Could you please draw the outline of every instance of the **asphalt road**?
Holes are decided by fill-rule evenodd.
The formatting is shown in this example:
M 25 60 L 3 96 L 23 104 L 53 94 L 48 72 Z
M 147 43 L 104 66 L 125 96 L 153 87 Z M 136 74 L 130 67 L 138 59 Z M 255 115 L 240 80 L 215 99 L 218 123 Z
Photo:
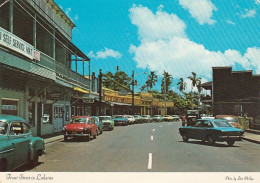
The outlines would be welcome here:
M 48 152 L 39 159 L 40 163 L 34 167 L 23 167 L 17 171 L 48 172 L 260 172 L 260 145 L 245 141 L 236 142 L 233 147 L 228 147 L 226 143 L 222 142 L 218 143 L 214 146 L 210 146 L 206 144 L 201 144 L 201 142 L 196 140 L 191 140 L 187 143 L 182 142 L 182 139 L 177 129 L 181 126 L 181 122 L 164 122 L 160 123 L 139 124 L 127 126 L 118 126 L 112 131 L 106 131 L 95 139 L 90 140 L 89 142 L 74 140 L 68 142 L 60 141 L 51 143 L 46 146 Z

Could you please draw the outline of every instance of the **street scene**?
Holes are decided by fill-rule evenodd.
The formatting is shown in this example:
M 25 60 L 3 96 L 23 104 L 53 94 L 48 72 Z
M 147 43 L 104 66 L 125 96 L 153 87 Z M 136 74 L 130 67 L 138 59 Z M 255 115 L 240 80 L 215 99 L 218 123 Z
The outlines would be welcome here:
M 256 0 L 245 1 L 241 0 L 220 1 L 212 0 L 150 0 L 131 0 L 124 2 L 120 0 L 73 1 L 55 0 L 0 0 L 0 171 L 16 173 L 55 172 L 167 172 L 176 173 L 252 172 L 259 176 L 260 167 L 260 33 L 257 29 L 260 21 L 260 1 Z M 242 180 L 257 181 L 256 177 L 247 177 Z M 226 181 L 234 180 L 227 176 Z

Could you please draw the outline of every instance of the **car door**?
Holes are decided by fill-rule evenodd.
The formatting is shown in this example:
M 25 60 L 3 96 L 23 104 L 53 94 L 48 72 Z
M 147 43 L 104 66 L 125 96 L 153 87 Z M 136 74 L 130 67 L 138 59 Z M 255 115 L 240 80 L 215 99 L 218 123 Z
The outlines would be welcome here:
M 202 122 L 200 121 L 198 122 L 197 122 L 195 126 L 190 126 L 189 129 L 190 129 L 188 135 L 189 137 L 195 139 L 199 139 L 199 136 L 201 125 Z
M 13 164 L 14 162 L 14 167 L 16 167 L 24 163 L 29 160 L 30 148 L 30 140 L 29 135 L 30 137 L 29 130 L 29 126 L 24 126 L 23 122 L 17 121 L 15 121 L 11 123 L 10 128 L 10 141 L 12 141 L 12 144 L 14 148 L 14 159 Z
M 200 139 L 202 140 L 206 140 L 208 133 L 209 135 L 210 129 L 210 128 L 214 127 L 213 126 L 210 121 L 204 121 L 202 124 L 200 131 Z

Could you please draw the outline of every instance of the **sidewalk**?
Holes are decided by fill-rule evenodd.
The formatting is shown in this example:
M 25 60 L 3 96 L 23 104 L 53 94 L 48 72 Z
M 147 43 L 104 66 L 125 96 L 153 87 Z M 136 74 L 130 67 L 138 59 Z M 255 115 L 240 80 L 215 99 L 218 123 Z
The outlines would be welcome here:
M 247 131 L 246 129 L 244 135 L 243 139 L 248 141 L 260 144 L 260 132 L 259 130 L 255 130 L 249 129 Z

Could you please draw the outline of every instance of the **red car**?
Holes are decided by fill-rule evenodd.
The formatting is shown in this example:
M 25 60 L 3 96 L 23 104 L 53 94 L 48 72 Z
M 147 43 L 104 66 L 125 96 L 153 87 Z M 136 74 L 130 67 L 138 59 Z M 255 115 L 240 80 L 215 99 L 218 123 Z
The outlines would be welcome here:
M 69 136 L 70 138 L 75 137 L 85 137 L 87 141 L 89 140 L 92 135 L 95 139 L 98 133 L 98 128 L 93 118 L 89 116 L 75 116 L 70 120 L 70 124 L 67 125 L 63 127 L 64 141 L 67 141 Z

